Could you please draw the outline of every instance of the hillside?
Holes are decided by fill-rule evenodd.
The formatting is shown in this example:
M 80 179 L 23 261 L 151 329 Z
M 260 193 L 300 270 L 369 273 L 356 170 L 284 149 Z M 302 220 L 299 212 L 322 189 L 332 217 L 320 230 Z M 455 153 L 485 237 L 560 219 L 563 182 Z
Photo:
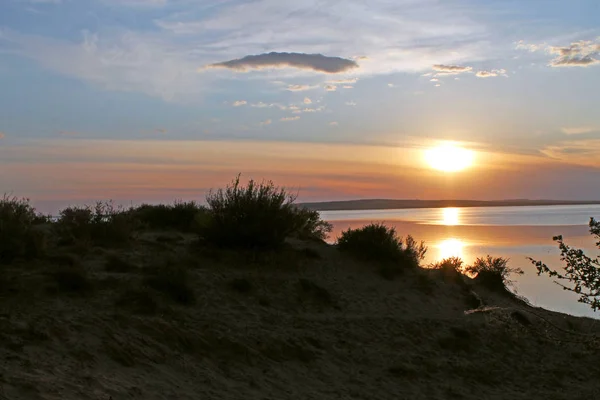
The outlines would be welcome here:
M 18 261 L 2 268 L 0 294 L 0 398 L 5 399 L 350 399 L 545 399 L 600 399 L 597 321 L 564 315 L 532 307 L 513 296 L 491 292 L 470 278 L 457 282 L 434 270 L 409 271 L 394 280 L 382 279 L 374 265 L 357 262 L 338 252 L 333 246 L 313 242 L 291 241 L 284 250 L 262 254 L 224 251 L 198 245 L 195 235 L 172 232 L 142 232 L 130 247 L 108 250 L 100 247 L 64 246 L 38 260 Z
M 523 199 L 509 200 L 486 201 L 466 200 L 405 200 L 383 199 L 366 199 L 364 200 L 357 200 L 303 203 L 301 205 L 312 210 L 323 211 L 346 210 L 366 210 L 389 209 L 426 208 L 457 207 L 489 207 L 512 206 L 539 206 L 562 205 L 577 205 L 600 204 L 600 201 L 571 201 L 549 200 L 527 200 Z

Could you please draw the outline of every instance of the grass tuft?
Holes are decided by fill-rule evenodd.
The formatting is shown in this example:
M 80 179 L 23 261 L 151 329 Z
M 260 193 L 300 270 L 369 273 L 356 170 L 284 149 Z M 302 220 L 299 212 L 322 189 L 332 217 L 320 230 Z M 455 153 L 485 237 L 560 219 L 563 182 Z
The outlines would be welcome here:
M 166 265 L 152 268 L 150 274 L 144 278 L 144 282 L 147 286 L 166 295 L 175 302 L 184 305 L 189 305 L 194 304 L 196 300 L 195 293 L 190 283 L 190 278 L 188 270 L 184 267 L 175 265 Z

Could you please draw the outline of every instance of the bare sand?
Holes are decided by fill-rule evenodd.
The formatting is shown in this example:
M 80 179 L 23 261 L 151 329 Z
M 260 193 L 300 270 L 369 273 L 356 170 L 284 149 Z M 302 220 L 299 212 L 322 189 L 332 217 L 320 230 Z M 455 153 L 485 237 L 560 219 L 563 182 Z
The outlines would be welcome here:
M 48 260 L 18 263 L 3 268 L 0 288 L 0 399 L 116 399 L 459 399 L 600 399 L 599 321 L 560 314 L 532 307 L 513 297 L 491 292 L 471 281 L 465 286 L 444 279 L 438 271 L 410 271 L 392 281 L 383 279 L 373 265 L 360 264 L 338 253 L 332 245 L 298 242 L 282 253 L 259 257 L 214 251 L 189 252 L 190 236 L 150 235 L 132 248 L 116 251 L 117 258 L 126 262 L 107 271 L 106 262 L 111 253 L 102 249 L 67 249 Z M 142 283 L 155 266 L 186 268 L 196 301 L 192 304 L 180 304 Z M 67 268 L 85 273 L 90 286 L 60 287 L 53 273 Z

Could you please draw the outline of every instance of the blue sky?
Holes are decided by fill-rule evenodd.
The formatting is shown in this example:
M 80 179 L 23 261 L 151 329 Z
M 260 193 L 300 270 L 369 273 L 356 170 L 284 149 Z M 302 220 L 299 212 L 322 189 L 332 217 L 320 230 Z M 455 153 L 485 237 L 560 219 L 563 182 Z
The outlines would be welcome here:
M 367 197 L 525 197 L 600 198 L 600 112 L 600 2 L 593 0 L 557 1 L 439 0 L 252 1 L 128 0 L 2 0 L 0 14 L 0 189 L 46 201 L 72 201 L 110 196 L 128 200 L 148 200 L 192 196 L 225 182 L 239 171 L 254 177 L 277 177 L 278 183 L 300 187 L 307 199 Z M 448 178 L 419 167 L 417 152 L 442 140 L 452 140 L 479 152 L 474 170 Z M 469 182 L 487 177 L 487 190 L 473 189 Z M 425 177 L 429 187 L 418 184 Z

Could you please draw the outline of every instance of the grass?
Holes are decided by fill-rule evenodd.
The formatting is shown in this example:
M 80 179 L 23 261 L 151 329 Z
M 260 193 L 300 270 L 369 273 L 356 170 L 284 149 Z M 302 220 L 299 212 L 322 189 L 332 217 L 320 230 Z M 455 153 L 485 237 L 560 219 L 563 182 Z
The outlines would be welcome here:
M 239 293 L 241 293 L 246 294 L 251 292 L 253 288 L 251 283 L 248 279 L 244 278 L 235 278 L 237 279 L 232 279 L 228 284 L 230 288 Z
M 86 272 L 80 268 L 61 268 L 52 272 L 51 275 L 60 292 L 74 294 L 84 294 L 89 292 L 93 289 L 93 285 Z
M 385 279 L 393 279 L 407 269 L 418 267 L 421 260 L 423 259 L 427 249 L 423 242 L 417 243 L 410 235 L 404 240 L 397 235 L 395 228 L 387 226 L 383 224 L 372 223 L 361 228 L 344 231 L 338 239 L 337 244 L 337 248 L 341 251 L 364 261 L 378 263 L 380 267 L 379 272 Z

